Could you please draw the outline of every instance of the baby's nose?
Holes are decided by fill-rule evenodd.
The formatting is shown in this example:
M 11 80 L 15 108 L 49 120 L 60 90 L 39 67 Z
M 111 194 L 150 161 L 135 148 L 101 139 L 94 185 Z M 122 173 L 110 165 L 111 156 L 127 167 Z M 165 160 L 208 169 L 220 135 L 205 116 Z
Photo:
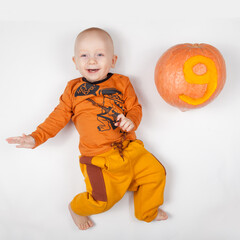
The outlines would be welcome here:
M 91 64 L 95 64 L 97 62 L 95 57 L 90 57 L 88 63 Z

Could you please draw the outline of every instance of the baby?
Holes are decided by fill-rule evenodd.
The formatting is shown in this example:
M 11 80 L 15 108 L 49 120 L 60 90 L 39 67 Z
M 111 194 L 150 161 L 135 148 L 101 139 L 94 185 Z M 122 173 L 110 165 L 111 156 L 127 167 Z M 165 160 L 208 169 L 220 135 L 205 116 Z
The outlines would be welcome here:
M 11 144 L 17 144 L 16 148 L 35 148 L 57 134 L 69 121 L 73 121 L 80 135 L 79 149 L 81 153 L 80 160 L 80 167 L 85 178 L 86 192 L 76 195 L 69 205 L 69 210 L 76 225 L 82 230 L 86 230 L 94 225 L 89 215 L 97 214 L 108 210 L 123 197 L 126 191 L 134 191 L 135 217 L 146 222 L 165 220 L 168 218 L 167 214 L 158 207 L 163 204 L 163 198 L 166 175 L 165 169 L 159 161 L 149 152 L 145 149 L 142 141 L 136 139 L 135 131 L 140 123 L 143 111 L 128 77 L 118 74 L 110 73 L 110 69 L 115 67 L 117 57 L 114 53 L 114 48 L 112 39 L 106 31 L 98 28 L 91 28 L 83 31 L 76 37 L 73 61 L 82 77 L 69 81 L 64 92 L 61 96 L 59 104 L 43 123 L 38 126 L 32 134 L 19 137 L 11 137 L 6 140 Z

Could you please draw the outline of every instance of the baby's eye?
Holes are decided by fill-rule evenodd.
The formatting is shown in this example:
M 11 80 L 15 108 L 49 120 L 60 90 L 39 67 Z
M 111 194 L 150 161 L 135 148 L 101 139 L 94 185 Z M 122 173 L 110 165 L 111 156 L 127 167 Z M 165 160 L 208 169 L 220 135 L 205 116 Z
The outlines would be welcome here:
M 99 57 L 101 57 L 105 55 L 101 53 L 100 53 L 96 55 Z
M 83 58 L 88 56 L 85 54 L 81 54 L 80 57 L 84 57 Z

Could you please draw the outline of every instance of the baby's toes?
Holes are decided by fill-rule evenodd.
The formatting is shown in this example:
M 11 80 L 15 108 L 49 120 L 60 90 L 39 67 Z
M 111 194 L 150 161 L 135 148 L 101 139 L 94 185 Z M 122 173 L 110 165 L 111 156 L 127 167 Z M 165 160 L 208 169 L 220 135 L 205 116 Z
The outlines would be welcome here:
M 87 228 L 91 228 L 90 227 L 88 223 L 85 223 L 85 229 L 83 230 L 89 229 Z
M 92 227 L 94 225 L 92 221 L 89 220 L 88 223 L 89 227 Z
M 84 230 L 84 224 L 79 224 L 78 227 L 80 230 Z

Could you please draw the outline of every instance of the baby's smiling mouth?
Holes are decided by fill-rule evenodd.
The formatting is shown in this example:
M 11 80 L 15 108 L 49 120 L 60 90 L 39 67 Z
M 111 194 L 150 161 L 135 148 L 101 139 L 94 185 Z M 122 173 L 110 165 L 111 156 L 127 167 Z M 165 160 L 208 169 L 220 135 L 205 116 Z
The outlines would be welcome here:
M 101 69 L 88 69 L 86 70 L 90 73 L 95 73 L 99 71 Z

